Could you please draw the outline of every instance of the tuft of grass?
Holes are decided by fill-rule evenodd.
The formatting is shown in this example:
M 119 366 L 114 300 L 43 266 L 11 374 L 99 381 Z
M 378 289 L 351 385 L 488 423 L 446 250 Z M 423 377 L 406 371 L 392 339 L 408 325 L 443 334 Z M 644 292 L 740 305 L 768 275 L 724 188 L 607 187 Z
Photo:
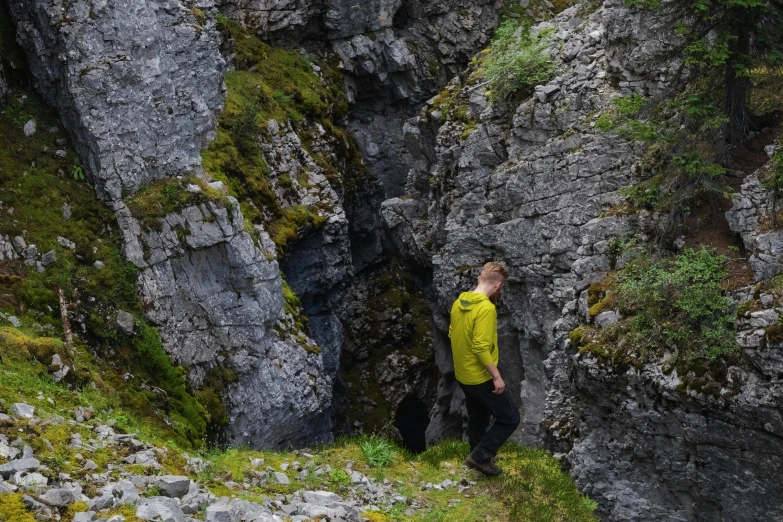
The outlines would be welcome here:
M 384 467 L 389 465 L 398 454 L 394 445 L 390 442 L 376 435 L 372 435 L 363 442 L 361 446 L 363 456 L 371 467 Z
M 155 218 L 161 218 L 172 212 L 179 210 L 187 206 L 210 202 L 217 202 L 224 206 L 229 206 L 225 195 L 220 191 L 211 187 L 202 179 L 194 175 L 190 175 L 180 178 L 172 178 L 159 181 L 142 187 L 132 198 L 127 201 L 127 205 L 132 214 L 150 228 L 154 227 Z M 187 185 L 194 185 L 200 187 L 200 192 L 191 192 L 187 190 Z
M 350 485 L 351 481 L 350 477 L 347 472 L 341 469 L 331 470 L 329 474 L 330 481 L 338 486 L 342 486 L 346 487 Z

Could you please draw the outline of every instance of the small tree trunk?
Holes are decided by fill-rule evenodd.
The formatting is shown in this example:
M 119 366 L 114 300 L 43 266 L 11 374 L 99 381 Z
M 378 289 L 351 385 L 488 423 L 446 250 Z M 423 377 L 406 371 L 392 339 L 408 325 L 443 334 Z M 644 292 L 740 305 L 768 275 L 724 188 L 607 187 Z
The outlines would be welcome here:
M 739 12 L 735 13 L 738 22 L 733 25 L 731 32 L 736 38 L 729 41 L 729 49 L 731 56 L 726 65 L 726 84 L 724 102 L 724 111 L 729 120 L 726 126 L 726 133 L 725 138 L 728 143 L 736 145 L 742 143 L 748 134 L 750 127 L 750 113 L 748 107 L 750 88 L 750 82 L 746 76 L 738 74 L 737 67 L 743 66 L 746 59 L 750 52 L 751 42 L 751 27 L 744 22 L 748 17 L 741 17 Z
M 63 290 L 58 287 L 58 293 L 61 317 L 65 338 L 65 343 L 67 351 L 70 356 L 73 356 L 72 349 L 73 351 L 73 338 L 67 308 L 67 304 Z

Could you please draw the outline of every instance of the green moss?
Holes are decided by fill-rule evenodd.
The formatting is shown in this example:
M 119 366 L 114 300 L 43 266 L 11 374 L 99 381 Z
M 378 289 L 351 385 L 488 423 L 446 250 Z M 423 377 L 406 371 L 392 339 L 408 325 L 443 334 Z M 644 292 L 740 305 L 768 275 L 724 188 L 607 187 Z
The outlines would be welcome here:
M 748 300 L 750 301 L 745 301 L 740 304 L 737 309 L 737 317 L 744 317 L 746 313 L 753 312 L 761 310 L 761 303 L 756 300 Z
M 237 69 L 228 73 L 225 78 L 228 93 L 217 131 L 217 138 L 203 154 L 203 166 L 214 178 L 223 181 L 242 204 L 242 209 L 252 224 L 264 225 L 278 248 L 280 256 L 311 227 L 318 229 L 326 220 L 314 209 L 296 205 L 288 209 L 271 188 L 269 172 L 259 141 L 267 138 L 269 120 L 290 124 L 334 188 L 345 191 L 347 202 L 371 176 L 363 164 L 352 135 L 335 124 L 348 112 L 337 57 L 331 57 L 320 62 L 321 77 L 314 72 L 312 62 L 295 51 L 270 47 L 237 23 L 221 17 L 218 27 L 232 43 L 236 56 Z M 326 131 L 326 138 L 337 156 L 313 151 L 311 146 L 316 138 L 316 123 Z M 293 189 L 293 180 L 285 174 L 276 181 L 282 189 Z M 309 188 L 306 173 L 299 173 L 296 178 L 304 188 Z M 249 202 L 262 212 L 249 209 Z
M 32 512 L 28 511 L 22 499 L 23 495 L 20 493 L 14 494 L 8 493 L 0 494 L 0 521 L 5 522 L 37 522 Z
M 302 205 L 295 205 L 281 210 L 281 216 L 267 226 L 267 231 L 281 253 L 285 252 L 289 245 L 295 242 L 303 231 L 311 227 L 315 229 L 321 228 L 325 224 L 326 218 L 313 212 L 310 208 Z
M 151 224 L 158 222 L 157 218 L 161 218 L 171 213 L 182 209 L 188 206 L 211 202 L 219 203 L 223 207 L 228 206 L 228 200 L 222 192 L 209 186 L 204 180 L 195 176 L 185 176 L 180 179 L 174 178 L 163 180 L 144 186 L 130 199 L 126 202 L 131 213 L 149 227 L 158 226 Z M 192 192 L 187 189 L 188 185 L 194 185 L 200 188 L 200 192 Z

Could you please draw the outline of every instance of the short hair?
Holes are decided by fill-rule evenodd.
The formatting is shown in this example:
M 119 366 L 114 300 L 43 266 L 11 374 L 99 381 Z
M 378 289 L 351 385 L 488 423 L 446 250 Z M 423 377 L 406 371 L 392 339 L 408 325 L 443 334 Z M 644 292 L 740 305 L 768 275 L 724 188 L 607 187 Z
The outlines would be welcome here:
M 498 282 L 501 277 L 503 281 L 507 280 L 509 275 L 508 269 L 506 268 L 504 264 L 497 262 L 487 262 L 484 266 L 481 272 L 480 276 L 494 282 Z

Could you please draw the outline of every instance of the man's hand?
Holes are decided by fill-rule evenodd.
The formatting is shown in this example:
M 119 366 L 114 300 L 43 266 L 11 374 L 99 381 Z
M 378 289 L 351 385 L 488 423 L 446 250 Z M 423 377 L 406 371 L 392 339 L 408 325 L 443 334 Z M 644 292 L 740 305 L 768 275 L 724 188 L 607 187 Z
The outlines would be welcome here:
M 503 380 L 499 374 L 497 376 L 493 378 L 493 381 L 494 389 L 493 393 L 497 395 L 501 395 L 504 391 L 506 386 Z

